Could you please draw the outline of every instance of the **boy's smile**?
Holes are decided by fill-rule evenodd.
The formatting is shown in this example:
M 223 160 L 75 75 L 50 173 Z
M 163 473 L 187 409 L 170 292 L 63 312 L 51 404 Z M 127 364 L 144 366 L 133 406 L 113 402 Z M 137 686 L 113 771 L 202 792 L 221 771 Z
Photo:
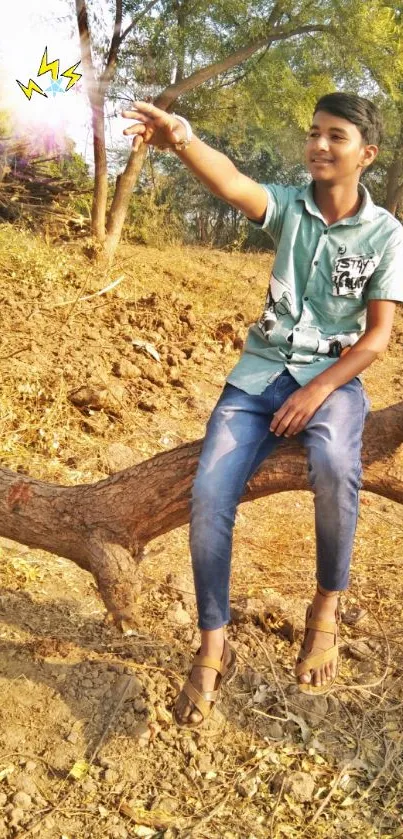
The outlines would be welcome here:
M 357 126 L 348 120 L 323 111 L 317 111 L 314 116 L 312 125 L 307 138 L 305 151 L 307 166 L 314 180 L 330 184 L 348 182 L 352 178 L 358 180 L 363 168 L 370 164 L 376 155 L 377 147 L 372 145 L 366 145 Z

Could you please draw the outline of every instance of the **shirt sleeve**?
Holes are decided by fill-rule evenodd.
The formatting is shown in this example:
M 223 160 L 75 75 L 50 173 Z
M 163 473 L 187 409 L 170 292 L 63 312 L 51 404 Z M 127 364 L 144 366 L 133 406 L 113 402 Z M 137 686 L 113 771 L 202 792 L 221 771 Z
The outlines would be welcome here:
M 262 224 L 249 219 L 251 224 L 258 229 L 266 231 L 277 245 L 280 238 L 285 215 L 290 199 L 292 188 L 276 184 L 261 184 L 268 194 L 268 200 L 265 218 Z
M 395 229 L 389 238 L 385 249 L 378 266 L 372 275 L 369 281 L 366 299 L 390 300 L 392 301 L 403 302 L 403 227 L 399 225 L 399 228 Z

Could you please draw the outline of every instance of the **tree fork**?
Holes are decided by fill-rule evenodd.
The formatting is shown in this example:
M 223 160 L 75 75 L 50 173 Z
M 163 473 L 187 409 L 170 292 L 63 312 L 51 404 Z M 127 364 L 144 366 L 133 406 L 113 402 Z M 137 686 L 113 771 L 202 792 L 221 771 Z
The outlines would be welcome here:
M 190 491 L 203 441 L 199 440 L 157 455 L 150 459 L 93 484 L 68 487 L 53 485 L 0 468 L 0 534 L 17 542 L 48 551 L 71 560 L 94 576 L 106 607 L 117 625 L 142 625 L 136 610 L 136 600 L 139 590 L 137 567 L 146 544 L 151 540 L 188 522 Z M 363 489 L 403 504 L 403 401 L 370 414 L 366 423 L 363 441 Z M 297 441 L 284 440 L 247 485 L 242 502 L 284 491 L 309 489 L 305 450 Z

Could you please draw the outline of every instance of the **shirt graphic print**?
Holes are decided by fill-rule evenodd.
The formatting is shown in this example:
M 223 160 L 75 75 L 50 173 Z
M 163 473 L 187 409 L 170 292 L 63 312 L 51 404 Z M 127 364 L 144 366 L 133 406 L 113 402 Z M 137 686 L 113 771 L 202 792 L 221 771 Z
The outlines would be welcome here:
M 335 260 L 334 267 L 332 274 L 332 295 L 354 298 L 360 298 L 367 283 L 379 263 L 380 259 L 377 255 L 353 255 L 349 256 L 343 256 Z
M 276 279 L 273 273 L 271 276 L 263 312 L 261 317 L 258 322 L 258 326 L 262 332 L 266 340 L 270 340 L 270 336 L 274 326 L 276 325 L 278 318 L 291 313 L 292 300 L 290 291 L 284 288 L 284 285 Z

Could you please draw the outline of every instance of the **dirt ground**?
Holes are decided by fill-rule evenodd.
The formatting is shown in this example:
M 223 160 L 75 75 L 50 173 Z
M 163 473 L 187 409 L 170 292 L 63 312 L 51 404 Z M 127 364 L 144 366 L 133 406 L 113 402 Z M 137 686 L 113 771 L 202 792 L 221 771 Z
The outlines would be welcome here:
M 403 836 L 403 649 L 402 515 L 396 503 L 362 492 L 350 591 L 342 599 L 342 656 L 338 682 L 328 697 L 303 697 L 295 689 L 292 669 L 301 638 L 304 612 L 314 586 L 313 500 L 310 493 L 290 492 L 242 505 L 237 516 L 231 586 L 232 620 L 226 633 L 238 656 L 238 674 L 224 692 L 207 725 L 196 731 L 178 730 L 171 723 L 171 707 L 199 643 L 186 527 L 153 541 L 139 570 L 144 634 L 123 635 L 108 622 L 92 577 L 69 561 L 0 539 L 0 838 L 38 836 L 42 839 L 127 839 L 133 837 L 176 839 L 281 839 L 287 837 L 342 839 Z M 156 249 L 123 245 L 111 275 L 97 274 L 77 244 L 56 245 L 5 224 L 0 229 L 2 331 L 0 338 L 0 459 L 2 466 L 62 485 L 89 482 L 204 434 L 204 426 L 229 370 L 238 357 L 248 324 L 259 316 L 269 276 L 271 254 L 234 254 L 199 248 Z M 399 310 L 390 349 L 363 377 L 374 411 L 403 399 L 402 353 L 403 317 Z M 118 279 L 112 291 L 95 294 Z

